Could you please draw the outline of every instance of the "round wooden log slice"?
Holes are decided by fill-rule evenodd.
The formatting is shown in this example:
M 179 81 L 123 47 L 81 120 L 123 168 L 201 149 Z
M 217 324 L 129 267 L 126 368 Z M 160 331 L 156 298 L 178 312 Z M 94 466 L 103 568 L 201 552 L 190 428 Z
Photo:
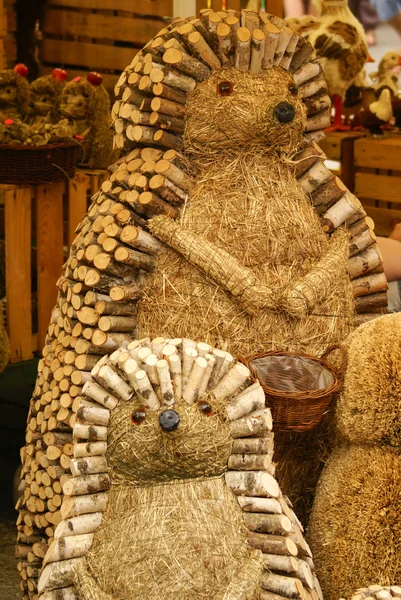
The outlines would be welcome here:
M 269 554 L 289 556 L 298 556 L 298 549 L 296 544 L 288 537 L 273 535 L 269 535 L 251 532 L 248 534 L 248 542 L 251 547 L 261 550 L 265 554 Z
M 355 309 L 358 314 L 370 312 L 377 312 L 378 309 L 387 307 L 388 303 L 388 296 L 386 291 L 382 291 L 384 292 L 380 292 L 367 295 L 361 296 L 355 298 Z

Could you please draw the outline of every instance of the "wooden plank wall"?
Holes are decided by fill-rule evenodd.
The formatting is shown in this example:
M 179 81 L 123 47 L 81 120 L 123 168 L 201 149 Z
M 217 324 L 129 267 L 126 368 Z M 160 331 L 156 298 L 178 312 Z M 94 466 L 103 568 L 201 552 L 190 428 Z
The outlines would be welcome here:
M 17 45 L 16 40 L 17 18 L 16 13 L 15 0 L 0 0 L 0 69 L 9 68 L 13 67 L 17 59 Z
M 131 61 L 140 48 L 163 28 L 173 15 L 173 0 L 142 0 L 138 3 L 129 0 L 69 0 L 48 0 L 42 24 L 43 38 L 41 49 L 41 58 L 43 65 L 42 74 L 50 72 L 55 66 L 62 66 L 68 70 L 69 77 L 84 76 L 91 70 L 96 70 L 103 75 L 104 83 L 109 90 L 113 88 L 120 73 Z
M 198 13 L 200 9 L 207 8 L 211 8 L 215 11 L 219 11 L 224 10 L 223 5 L 228 9 L 238 10 L 247 8 L 248 9 L 257 11 L 261 10 L 261 0 L 226 0 L 225 3 L 220 0 L 196 0 L 196 9 Z M 264 4 L 266 12 L 281 17 L 283 16 L 283 0 L 266 0 Z

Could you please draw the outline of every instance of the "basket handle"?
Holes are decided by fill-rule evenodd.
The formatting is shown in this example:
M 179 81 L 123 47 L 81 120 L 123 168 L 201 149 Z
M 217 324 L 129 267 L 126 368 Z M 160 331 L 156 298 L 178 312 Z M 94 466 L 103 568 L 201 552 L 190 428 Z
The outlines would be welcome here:
M 324 361 L 331 362 L 327 359 L 331 353 L 338 350 L 341 355 L 341 361 L 338 367 L 331 365 L 331 368 L 336 371 L 337 375 L 342 379 L 344 375 L 347 363 L 347 353 L 343 345 L 333 345 L 328 348 L 320 358 L 320 362 Z

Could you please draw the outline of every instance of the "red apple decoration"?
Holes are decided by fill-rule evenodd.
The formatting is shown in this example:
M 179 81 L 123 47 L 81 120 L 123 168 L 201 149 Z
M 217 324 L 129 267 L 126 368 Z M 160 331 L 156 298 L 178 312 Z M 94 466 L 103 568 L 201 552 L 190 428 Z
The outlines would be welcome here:
M 103 79 L 101 75 L 99 73 L 95 72 L 90 72 L 89 74 L 88 72 L 87 78 L 88 82 L 95 86 L 100 86 L 102 83 Z
M 14 120 L 10 118 L 9 118 L 4 121 L 4 123 L 5 125 L 10 126 L 14 124 Z
M 19 63 L 14 66 L 14 72 L 22 76 L 22 77 L 26 77 L 28 74 L 28 70 L 27 66 L 22 63 Z
M 55 68 L 52 73 L 52 78 L 57 81 L 59 81 L 61 82 L 66 80 L 67 78 L 67 72 L 63 69 L 59 68 Z

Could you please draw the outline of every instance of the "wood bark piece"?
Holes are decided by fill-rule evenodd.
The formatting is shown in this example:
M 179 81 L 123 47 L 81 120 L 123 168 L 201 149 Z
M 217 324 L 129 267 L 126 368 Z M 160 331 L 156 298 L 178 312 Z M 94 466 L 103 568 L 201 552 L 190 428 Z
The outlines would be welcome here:
M 85 558 L 74 558 L 76 559 L 65 560 L 48 564 L 44 569 L 38 583 L 38 592 L 40 593 L 46 589 L 59 588 L 70 586 L 75 583 L 75 570 L 79 564 L 83 564 Z
M 293 156 L 292 160 L 296 164 L 294 165 L 295 175 L 298 180 L 302 175 L 303 175 L 315 164 L 317 160 L 323 160 L 326 158 L 322 150 L 315 142 L 311 144 Z
M 152 89 L 154 96 L 161 97 L 174 102 L 185 105 L 187 97 L 187 94 L 181 91 L 167 85 L 163 83 L 154 83 Z
M 232 452 L 236 454 L 268 454 L 272 455 L 274 444 L 274 437 L 273 433 L 271 433 L 265 437 L 261 438 L 238 438 L 233 441 Z
M 273 476 L 267 473 L 260 471 L 246 471 L 242 472 L 238 471 L 226 471 L 225 478 L 227 484 L 234 493 L 239 496 L 256 496 L 277 498 L 279 496 L 280 492 L 279 486 Z
M 73 517 L 67 519 L 60 522 L 57 526 L 54 533 L 55 539 L 91 533 L 95 532 L 100 525 L 102 520 L 103 512 L 96 512 Z
M 155 215 L 164 215 L 173 219 L 177 217 L 177 210 L 165 202 L 155 194 L 151 192 L 142 192 L 139 197 L 139 203 L 145 214 L 152 218 Z
M 123 400 L 127 401 L 132 397 L 133 393 L 132 389 L 128 386 L 126 382 L 119 376 L 117 372 L 112 369 L 109 365 L 105 364 L 100 369 L 98 374 L 93 375 L 95 379 L 98 379 L 100 383 L 104 383 L 108 389 L 112 389 L 115 395 Z
M 331 105 L 331 100 L 329 94 L 323 94 L 323 95 L 311 97 L 310 99 L 304 99 L 304 103 L 307 110 L 308 117 L 315 115 L 326 109 L 330 109 Z
M 111 287 L 110 290 L 110 297 L 115 301 L 135 300 L 141 298 L 141 290 L 135 283 L 130 285 L 126 285 Z
M 312 193 L 311 201 L 318 215 L 321 216 L 343 196 L 347 191 L 346 187 L 338 177 L 328 179 Z
M 302 583 L 299 579 L 294 578 L 273 573 L 267 573 L 262 575 L 261 580 L 261 585 L 263 589 L 280 594 L 288 598 L 302 598 L 304 590 Z
M 135 310 L 132 303 L 122 302 L 118 302 L 111 300 L 107 301 L 100 301 L 96 303 L 95 307 L 99 315 L 127 316 L 132 316 Z
M 292 34 L 288 44 L 284 52 L 279 66 L 286 70 L 288 70 L 295 52 L 298 42 L 300 37 L 298 33 L 294 31 L 289 28 L 292 32 Z
M 99 441 L 107 441 L 107 427 L 91 425 L 87 425 L 76 423 L 73 430 L 74 439 L 87 440 L 90 442 Z
M 238 29 L 239 23 L 238 19 L 236 19 L 236 24 L 238 25 L 235 30 L 231 27 L 229 23 L 225 22 L 219 23 L 216 29 L 216 33 L 219 47 L 219 56 L 221 57 L 221 61 L 224 66 L 232 65 L 233 61 L 233 55 L 234 49 L 233 38 L 233 34 L 236 29 Z
M 107 462 L 105 456 L 91 456 L 93 457 L 88 457 L 76 459 L 72 459 L 70 465 L 71 472 L 73 476 L 78 476 L 88 474 L 92 474 L 103 473 L 107 471 Z
M 134 377 L 136 381 L 136 385 L 143 400 L 149 408 L 153 410 L 157 410 L 160 406 L 159 400 L 152 387 L 151 383 L 145 370 L 139 369 L 134 373 Z
M 298 549 L 295 543 L 290 538 L 282 536 L 278 536 L 262 534 L 251 532 L 248 536 L 248 542 L 251 547 L 261 550 L 265 554 L 272 554 L 280 556 L 298 556 Z
M 354 256 L 358 254 L 374 243 L 375 243 L 377 238 L 372 229 L 366 227 L 363 232 L 358 235 L 353 236 L 350 240 L 349 255 Z
M 260 513 L 275 514 L 279 515 L 282 514 L 282 509 L 280 503 L 276 499 L 272 498 L 262 498 L 256 497 L 238 496 L 237 499 L 239 504 L 243 511 L 247 512 L 256 513 Z
M 62 519 L 66 519 L 72 517 L 91 513 L 102 512 L 106 509 L 108 498 L 108 494 L 103 492 L 104 493 L 100 493 L 78 496 L 64 498 L 63 503 L 60 510 Z
M 156 367 L 160 386 L 160 392 L 162 399 L 163 403 L 169 406 L 174 403 L 174 391 L 169 369 L 169 364 L 167 360 L 161 359 L 156 363 Z
M 351 257 L 348 261 L 348 269 L 349 275 L 351 280 L 358 278 L 365 274 L 369 271 L 378 267 L 382 264 L 382 258 L 379 250 L 376 244 L 369 247 L 357 256 Z
M 378 309 L 387 307 L 388 303 L 388 296 L 386 291 L 357 297 L 355 300 L 355 309 L 357 313 L 376 312 L 378 311 Z
M 193 404 L 198 400 L 199 396 L 199 389 L 207 367 L 207 361 L 203 356 L 198 356 L 195 360 L 192 367 L 190 374 L 182 395 L 188 404 Z
M 207 64 L 210 68 L 214 70 L 218 70 L 221 66 L 221 62 L 213 51 L 208 44 L 199 31 L 192 31 L 187 37 L 187 42 L 190 48 L 194 49 L 196 54 L 200 57 L 201 60 Z
M 354 296 L 358 297 L 373 294 L 380 292 L 386 291 L 388 287 L 387 279 L 384 273 L 377 273 L 357 278 L 352 281 L 353 286 L 353 290 Z
M 318 60 L 314 62 L 306 62 L 301 66 L 300 66 L 298 70 L 293 73 L 293 77 L 295 84 L 299 86 L 316 77 L 322 73 L 323 69 L 321 64 Z
M 269 21 L 264 24 L 264 30 L 266 38 L 265 41 L 265 46 L 263 62 L 263 68 L 267 69 L 272 67 L 274 63 L 274 58 L 280 36 L 280 30 L 274 24 Z
M 251 52 L 251 33 L 248 28 L 244 27 L 239 27 L 236 31 L 234 35 L 235 51 L 235 67 L 239 70 L 244 72 L 248 71 L 250 66 Z
M 187 54 L 182 50 L 175 48 L 168 48 L 163 55 L 163 59 L 165 63 L 172 65 L 177 69 L 195 80 L 199 82 L 206 80 L 210 74 L 210 69 L 203 63 L 197 60 L 193 57 Z
M 287 516 L 274 514 L 275 515 L 266 514 L 245 513 L 243 516 L 245 524 L 250 531 L 261 533 L 276 534 L 285 535 L 290 532 L 292 527 L 291 522 Z
M 228 460 L 228 468 L 232 470 L 249 471 L 261 470 L 268 471 L 272 468 L 272 462 L 270 457 L 266 455 L 260 454 L 231 454 Z
M 302 99 L 308 98 L 312 96 L 319 96 L 323 94 L 327 93 L 328 87 L 327 89 L 327 84 L 324 79 L 325 78 L 321 76 L 314 79 L 303 84 L 299 88 L 299 94 Z
M 182 170 L 176 166 L 168 160 L 163 159 L 156 163 L 155 168 L 156 173 L 165 176 L 179 188 L 183 191 L 188 192 L 193 189 L 194 183 L 191 177 L 190 177 Z
M 265 396 L 262 388 L 258 382 L 253 384 L 232 399 L 232 401 L 226 408 L 227 414 L 230 420 L 236 420 L 254 411 L 261 409 L 265 406 Z
M 119 401 L 117 397 L 111 394 L 97 383 L 93 381 L 87 381 L 82 390 L 82 394 L 87 397 L 92 399 L 104 406 L 110 410 L 113 410 Z
M 240 419 L 231 422 L 231 435 L 234 439 L 236 438 L 262 435 L 272 430 L 272 419 L 270 409 L 263 409 L 254 412 Z
M 331 108 L 325 108 L 325 109 L 308 117 L 305 131 L 309 132 L 324 129 L 330 126 L 331 122 Z
M 298 41 L 298 44 L 292 60 L 289 69 L 290 73 L 294 73 L 302 64 L 306 62 L 313 53 L 313 48 L 311 44 L 305 39 L 301 36 Z
M 323 162 L 319 161 L 314 163 L 310 169 L 303 175 L 298 179 L 301 188 L 307 193 L 311 194 L 323 184 L 334 177 L 327 167 L 326 167 Z
M 188 194 L 182 190 L 167 178 L 160 174 L 155 174 L 151 179 L 149 183 L 149 188 L 153 191 L 160 197 L 167 201 L 169 203 L 175 205 L 179 205 L 184 204 L 188 197 Z
M 274 65 L 279 66 L 284 57 L 284 54 L 290 42 L 292 35 L 292 30 L 288 27 L 285 26 L 281 28 L 280 33 L 279 39 L 277 45 L 273 62 Z
M 130 265 L 130 266 L 147 271 L 152 271 L 155 266 L 155 259 L 150 255 L 122 246 L 117 248 L 114 254 L 114 258 L 119 262 Z M 125 238 L 129 237 L 129 235 L 137 232 L 137 228 L 133 228 L 121 235 Z
M 323 231 L 330 233 L 337 229 L 340 225 L 344 223 L 359 210 L 360 204 L 359 200 L 354 195 L 347 191 L 327 212 L 323 214 L 322 219 Z
M 66 481 L 63 486 L 63 493 L 67 496 L 75 496 L 97 493 L 107 491 L 110 487 L 110 478 L 106 473 L 99 474 L 87 475 L 73 478 Z
M 174 395 L 175 401 L 180 401 L 182 394 L 182 367 L 180 358 L 176 353 L 168 357 L 168 362 L 173 384 Z
M 108 316 L 102 316 L 99 321 L 99 329 L 102 331 L 107 332 L 111 331 L 116 332 L 130 332 L 134 331 L 137 325 L 137 321 L 136 317 L 126 316 L 114 316 L 110 315 Z
M 243 385 L 250 376 L 250 371 L 246 366 L 238 362 L 221 380 L 213 390 L 213 394 L 216 399 L 221 400 L 226 399 L 235 394 Z
M 263 67 L 263 62 L 265 50 L 265 35 L 263 31 L 259 28 L 255 28 L 252 32 L 251 45 L 251 53 L 250 68 L 250 72 L 257 74 L 261 72 Z
M 107 442 L 88 442 L 86 443 L 75 443 L 74 448 L 74 458 L 81 458 L 95 456 L 100 456 L 106 454 L 107 448 Z
M 170 115 L 167 115 L 153 111 L 150 115 L 149 119 L 150 125 L 159 128 L 168 130 L 174 133 L 182 134 L 185 128 L 185 124 L 183 120 L 177 118 Z
M 93 346 L 98 348 L 99 352 L 112 352 L 122 345 L 126 343 L 135 336 L 135 334 L 131 335 L 127 333 L 119 332 L 104 332 L 99 329 L 94 332 L 92 339 Z
M 53 562 L 76 558 L 83 556 L 88 552 L 92 544 L 94 535 L 93 533 L 87 533 L 85 534 L 69 536 L 64 538 L 55 539 L 50 546 L 44 558 L 44 564 L 53 563 Z
M 182 149 L 183 143 L 181 137 L 169 133 L 159 128 L 156 132 L 153 139 L 155 144 L 163 147 L 178 150 Z
M 168 69 L 160 67 L 151 70 L 150 76 L 151 80 L 155 83 L 162 83 L 175 89 L 188 93 L 194 90 L 196 86 L 196 80 L 174 69 Z

